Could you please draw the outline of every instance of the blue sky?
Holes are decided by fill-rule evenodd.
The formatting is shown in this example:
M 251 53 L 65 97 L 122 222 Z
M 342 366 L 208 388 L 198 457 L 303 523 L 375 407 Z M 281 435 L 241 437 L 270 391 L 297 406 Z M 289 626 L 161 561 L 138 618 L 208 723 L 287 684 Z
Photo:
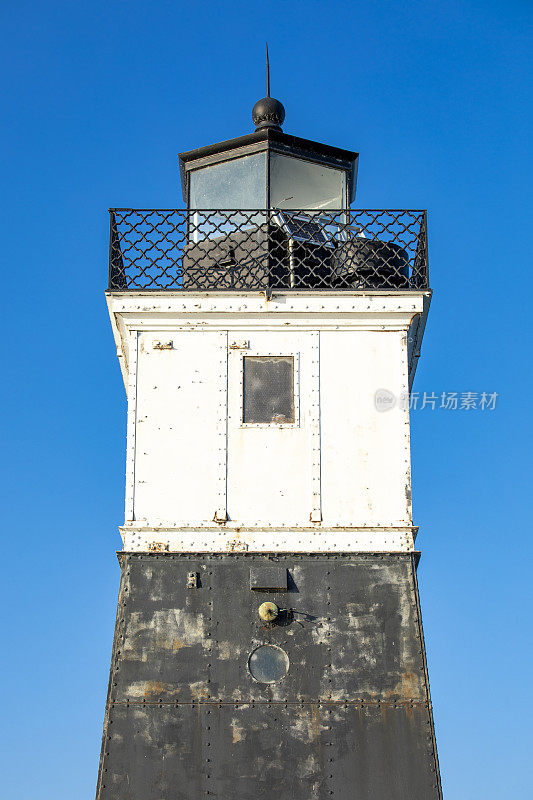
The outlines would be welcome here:
M 264 39 L 269 38 L 273 95 L 285 102 L 285 131 L 361 152 L 357 207 L 429 208 L 430 276 L 435 291 L 415 391 L 498 392 L 495 410 L 414 410 L 412 431 L 414 506 L 422 558 L 419 575 L 443 784 L 447 800 L 519 800 L 530 796 L 531 636 L 531 369 L 528 289 L 531 271 L 531 146 L 525 135 L 532 122 L 528 52 L 533 6 L 525 0 L 373 2 L 150 2 L 0 1 L 2 126 L 0 137 L 4 312 L 2 485 L 4 489 L 3 662 L 2 784 L 5 798 L 59 800 L 94 796 L 119 574 L 114 553 L 123 512 L 125 398 L 104 301 L 109 206 L 170 207 L 181 205 L 177 152 L 251 131 L 250 107 L 264 92 Z

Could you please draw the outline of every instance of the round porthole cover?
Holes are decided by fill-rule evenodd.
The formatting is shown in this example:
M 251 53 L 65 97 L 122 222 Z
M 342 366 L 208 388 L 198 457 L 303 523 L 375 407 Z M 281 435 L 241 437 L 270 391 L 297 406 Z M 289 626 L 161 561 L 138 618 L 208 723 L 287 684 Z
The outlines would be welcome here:
M 280 647 L 273 645 L 262 645 L 253 650 L 249 657 L 248 664 L 249 670 L 253 678 L 257 681 L 263 683 L 274 683 L 284 678 L 288 671 L 289 667 L 289 659 L 287 653 Z

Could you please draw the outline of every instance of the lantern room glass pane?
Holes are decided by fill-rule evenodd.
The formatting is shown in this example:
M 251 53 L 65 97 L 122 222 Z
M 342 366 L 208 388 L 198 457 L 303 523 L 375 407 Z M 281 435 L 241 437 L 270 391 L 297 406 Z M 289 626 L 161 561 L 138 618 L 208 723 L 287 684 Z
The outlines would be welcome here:
M 207 166 L 193 171 L 190 176 L 190 191 L 189 208 L 194 209 L 266 209 L 266 153 L 260 153 Z
M 270 163 L 270 207 L 277 209 L 300 209 L 311 210 L 342 209 L 346 208 L 346 176 L 344 170 L 339 170 L 316 163 L 272 152 Z

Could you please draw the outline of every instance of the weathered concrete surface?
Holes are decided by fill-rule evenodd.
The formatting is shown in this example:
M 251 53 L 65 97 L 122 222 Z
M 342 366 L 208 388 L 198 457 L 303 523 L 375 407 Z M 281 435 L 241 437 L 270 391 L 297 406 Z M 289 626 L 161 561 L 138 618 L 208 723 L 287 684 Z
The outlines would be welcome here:
M 103 800 L 194 800 L 198 798 L 304 800 L 334 796 L 356 800 L 436 800 L 441 797 L 416 582 L 414 554 L 316 555 L 191 554 L 122 554 L 122 576 L 97 798 Z M 290 667 L 285 679 L 273 684 L 257 684 L 248 671 L 248 656 L 256 646 L 267 643 L 278 645 L 289 655 Z M 250 590 L 250 568 L 271 562 L 288 570 L 288 592 Z M 263 624 L 256 610 L 267 599 L 283 609 L 274 625 Z M 198 589 L 187 588 L 187 574 L 198 572 Z

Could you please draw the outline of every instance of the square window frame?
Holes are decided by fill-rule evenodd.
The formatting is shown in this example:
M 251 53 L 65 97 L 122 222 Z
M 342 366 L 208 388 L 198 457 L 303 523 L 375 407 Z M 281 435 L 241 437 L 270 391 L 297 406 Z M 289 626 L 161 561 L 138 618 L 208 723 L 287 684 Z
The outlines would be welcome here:
M 263 350 L 247 349 L 246 353 L 240 353 L 240 400 L 239 407 L 240 421 L 239 428 L 300 428 L 300 352 L 264 352 Z M 256 357 L 292 358 L 294 363 L 293 388 L 294 422 L 274 422 L 266 423 L 244 422 L 244 359 L 249 356 Z

